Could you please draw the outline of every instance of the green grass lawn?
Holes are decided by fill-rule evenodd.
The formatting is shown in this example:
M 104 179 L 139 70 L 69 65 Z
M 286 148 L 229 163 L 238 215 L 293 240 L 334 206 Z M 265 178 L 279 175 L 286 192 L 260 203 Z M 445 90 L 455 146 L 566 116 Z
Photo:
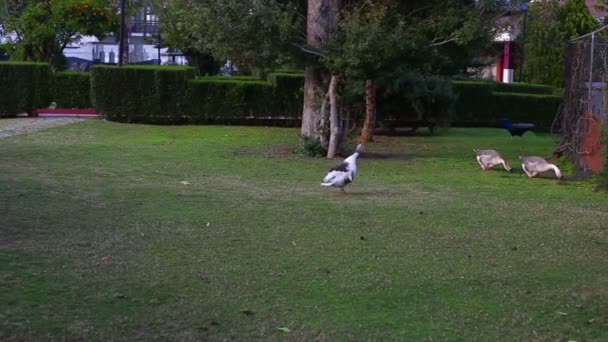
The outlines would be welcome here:
M 318 185 L 333 161 L 296 156 L 289 152 L 297 138 L 297 129 L 237 127 L 168 127 L 118 124 L 93 120 L 0 140 L 0 340 L 322 340 L 604 341 L 608 339 L 608 195 L 592 192 L 593 182 L 526 178 L 515 158 L 521 154 L 551 155 L 553 143 L 549 136 L 529 134 L 513 140 L 504 129 L 451 129 L 449 133 L 432 137 L 378 137 L 359 161 L 359 175 L 344 197 L 336 196 L 337 190 Z M 512 161 L 514 171 L 482 172 L 474 158 L 472 148 L 496 148 Z

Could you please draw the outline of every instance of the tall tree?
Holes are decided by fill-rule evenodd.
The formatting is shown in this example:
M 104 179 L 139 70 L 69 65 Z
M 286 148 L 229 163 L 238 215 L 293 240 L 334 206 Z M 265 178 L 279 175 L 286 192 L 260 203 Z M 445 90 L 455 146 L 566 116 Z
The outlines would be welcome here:
M 279 64 L 286 58 L 286 50 L 296 33 L 298 20 L 292 7 L 288 4 L 283 4 L 275 0 L 174 0 L 168 2 L 166 7 L 161 13 L 162 28 L 165 42 L 171 46 L 191 54 L 211 55 L 220 60 L 228 59 L 241 65 L 246 65 L 262 67 Z
M 563 4 L 557 0 L 547 0 L 531 3 L 529 11 L 531 20 L 525 46 L 526 54 L 526 60 L 524 70 L 527 80 L 532 83 L 547 84 L 562 88 L 564 80 L 564 52 L 568 41 L 599 28 L 599 24 L 591 15 L 584 0 L 568 0 Z
M 4 28 L 10 41 L 14 46 L 13 58 L 25 60 L 49 62 L 56 67 L 61 67 L 63 55 L 63 51 L 67 45 L 78 40 L 84 35 L 91 35 L 100 36 L 113 31 L 117 23 L 115 10 L 111 6 L 111 2 L 107 0 L 5 0 L 1 9 L 0 23 Z
M 372 141 L 373 137 L 376 107 L 376 80 L 382 75 L 385 79 L 387 74 L 398 73 L 402 70 L 415 71 L 422 73 L 442 73 L 454 70 L 457 65 L 465 66 L 468 61 L 466 57 L 478 52 L 491 41 L 493 33 L 495 10 L 489 5 L 496 6 L 496 1 L 410 1 L 406 2 L 386 0 L 382 1 L 363 0 L 350 2 L 342 8 L 337 26 L 336 38 L 329 44 L 323 63 L 328 69 L 351 80 L 365 81 L 365 120 L 361 136 L 363 142 Z

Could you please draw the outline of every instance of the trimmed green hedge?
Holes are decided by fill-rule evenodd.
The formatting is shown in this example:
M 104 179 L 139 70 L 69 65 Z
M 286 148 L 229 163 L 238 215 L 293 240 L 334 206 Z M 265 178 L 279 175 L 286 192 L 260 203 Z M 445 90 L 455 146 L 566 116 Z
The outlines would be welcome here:
M 273 100 L 277 106 L 274 112 L 282 115 L 286 115 L 286 113 L 293 113 L 300 118 L 303 108 L 303 98 L 304 78 L 304 74 L 279 72 L 268 74 L 268 80 L 273 87 Z
M 194 78 L 195 72 L 193 68 L 187 67 L 132 66 L 125 66 L 121 67 L 96 65 L 91 70 L 91 95 L 93 104 L 99 113 L 106 115 L 108 119 L 117 121 L 159 123 L 180 122 L 184 120 L 184 114 L 189 107 L 188 98 L 188 81 Z
M 91 95 L 90 73 L 82 72 L 57 72 L 52 75 L 51 100 L 56 103 L 58 108 L 92 108 Z
M 551 86 L 534 84 L 518 83 L 504 83 L 484 81 L 457 81 L 455 80 L 451 82 L 455 91 L 478 92 L 476 93 L 488 94 L 492 92 L 517 93 L 526 94 L 553 95 L 557 89 Z
M 206 122 L 227 123 L 231 120 L 236 118 L 266 116 L 272 103 L 272 87 L 270 83 L 262 81 L 223 80 L 201 78 L 189 82 L 190 98 L 189 116 L 193 122 Z
M 495 83 L 493 89 L 497 92 L 518 93 L 529 94 L 533 94 L 552 95 L 556 89 L 552 86 L 534 84 L 518 83 Z
M 303 75 L 269 74 L 269 82 L 246 77 L 203 77 L 189 82 L 190 96 L 190 103 L 189 118 L 194 122 L 228 123 L 239 122 L 243 119 L 263 119 L 286 120 L 292 123 L 301 117 L 303 98 L 302 92 L 303 84 Z
M 50 102 L 49 89 L 51 74 L 51 70 L 49 65 L 45 63 L 15 62 L 0 62 L 0 117 L 11 117 L 23 112 L 28 112 L 34 109 L 48 106 Z
M 456 81 L 451 82 L 458 97 L 455 107 L 454 123 L 461 125 L 473 124 L 484 125 L 497 125 L 501 120 L 506 118 L 516 121 L 533 123 L 541 128 L 546 128 L 550 127 L 562 101 L 560 96 L 551 95 L 554 91 L 553 87 L 548 95 L 493 91 L 498 88 L 511 89 L 507 86 L 497 86 L 499 83 Z M 538 86 L 544 89 L 545 86 Z

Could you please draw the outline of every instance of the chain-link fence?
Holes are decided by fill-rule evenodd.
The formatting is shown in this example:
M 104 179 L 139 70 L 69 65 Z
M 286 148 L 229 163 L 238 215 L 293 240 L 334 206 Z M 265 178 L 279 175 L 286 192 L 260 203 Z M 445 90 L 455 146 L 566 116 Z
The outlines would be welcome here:
M 552 128 L 552 132 L 559 142 L 556 152 L 557 156 L 564 155 L 576 164 L 581 175 L 587 175 L 598 172 L 601 167 L 601 124 L 606 121 L 606 114 L 608 110 L 608 25 L 598 30 L 568 42 L 566 52 L 564 100 Z

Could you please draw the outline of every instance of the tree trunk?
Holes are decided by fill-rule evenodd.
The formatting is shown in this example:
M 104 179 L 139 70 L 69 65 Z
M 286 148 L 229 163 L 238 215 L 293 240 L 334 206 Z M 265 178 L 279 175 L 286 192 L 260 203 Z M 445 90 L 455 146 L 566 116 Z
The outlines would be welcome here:
M 374 137 L 376 113 L 376 88 L 375 81 L 371 80 L 367 80 L 365 87 L 365 100 L 366 112 L 364 124 L 361 135 L 360 139 L 362 143 L 368 142 L 372 142 Z
M 327 159 L 331 159 L 335 158 L 338 148 L 340 142 L 341 132 L 339 113 L 338 109 L 337 96 L 336 92 L 339 79 L 336 75 L 332 75 L 329 87 L 328 96 L 329 94 L 330 120 L 330 136 L 327 155 Z
M 305 74 L 304 96 L 302 118 L 301 134 L 306 137 L 316 140 L 320 140 L 320 134 L 318 124 L 320 120 L 321 107 L 326 90 L 324 86 L 322 69 L 312 59 L 306 67 Z M 308 0 L 307 24 L 306 41 L 307 45 L 314 48 L 320 48 L 331 42 L 332 35 L 335 30 L 339 7 L 339 0 Z
M 301 134 L 306 137 L 316 140 L 320 140 L 320 134 L 317 125 L 320 120 L 320 116 L 322 111 L 322 98 L 319 94 L 324 94 L 322 78 L 320 74 L 320 70 L 317 66 L 308 65 L 305 70 L 304 98 L 302 118 Z

